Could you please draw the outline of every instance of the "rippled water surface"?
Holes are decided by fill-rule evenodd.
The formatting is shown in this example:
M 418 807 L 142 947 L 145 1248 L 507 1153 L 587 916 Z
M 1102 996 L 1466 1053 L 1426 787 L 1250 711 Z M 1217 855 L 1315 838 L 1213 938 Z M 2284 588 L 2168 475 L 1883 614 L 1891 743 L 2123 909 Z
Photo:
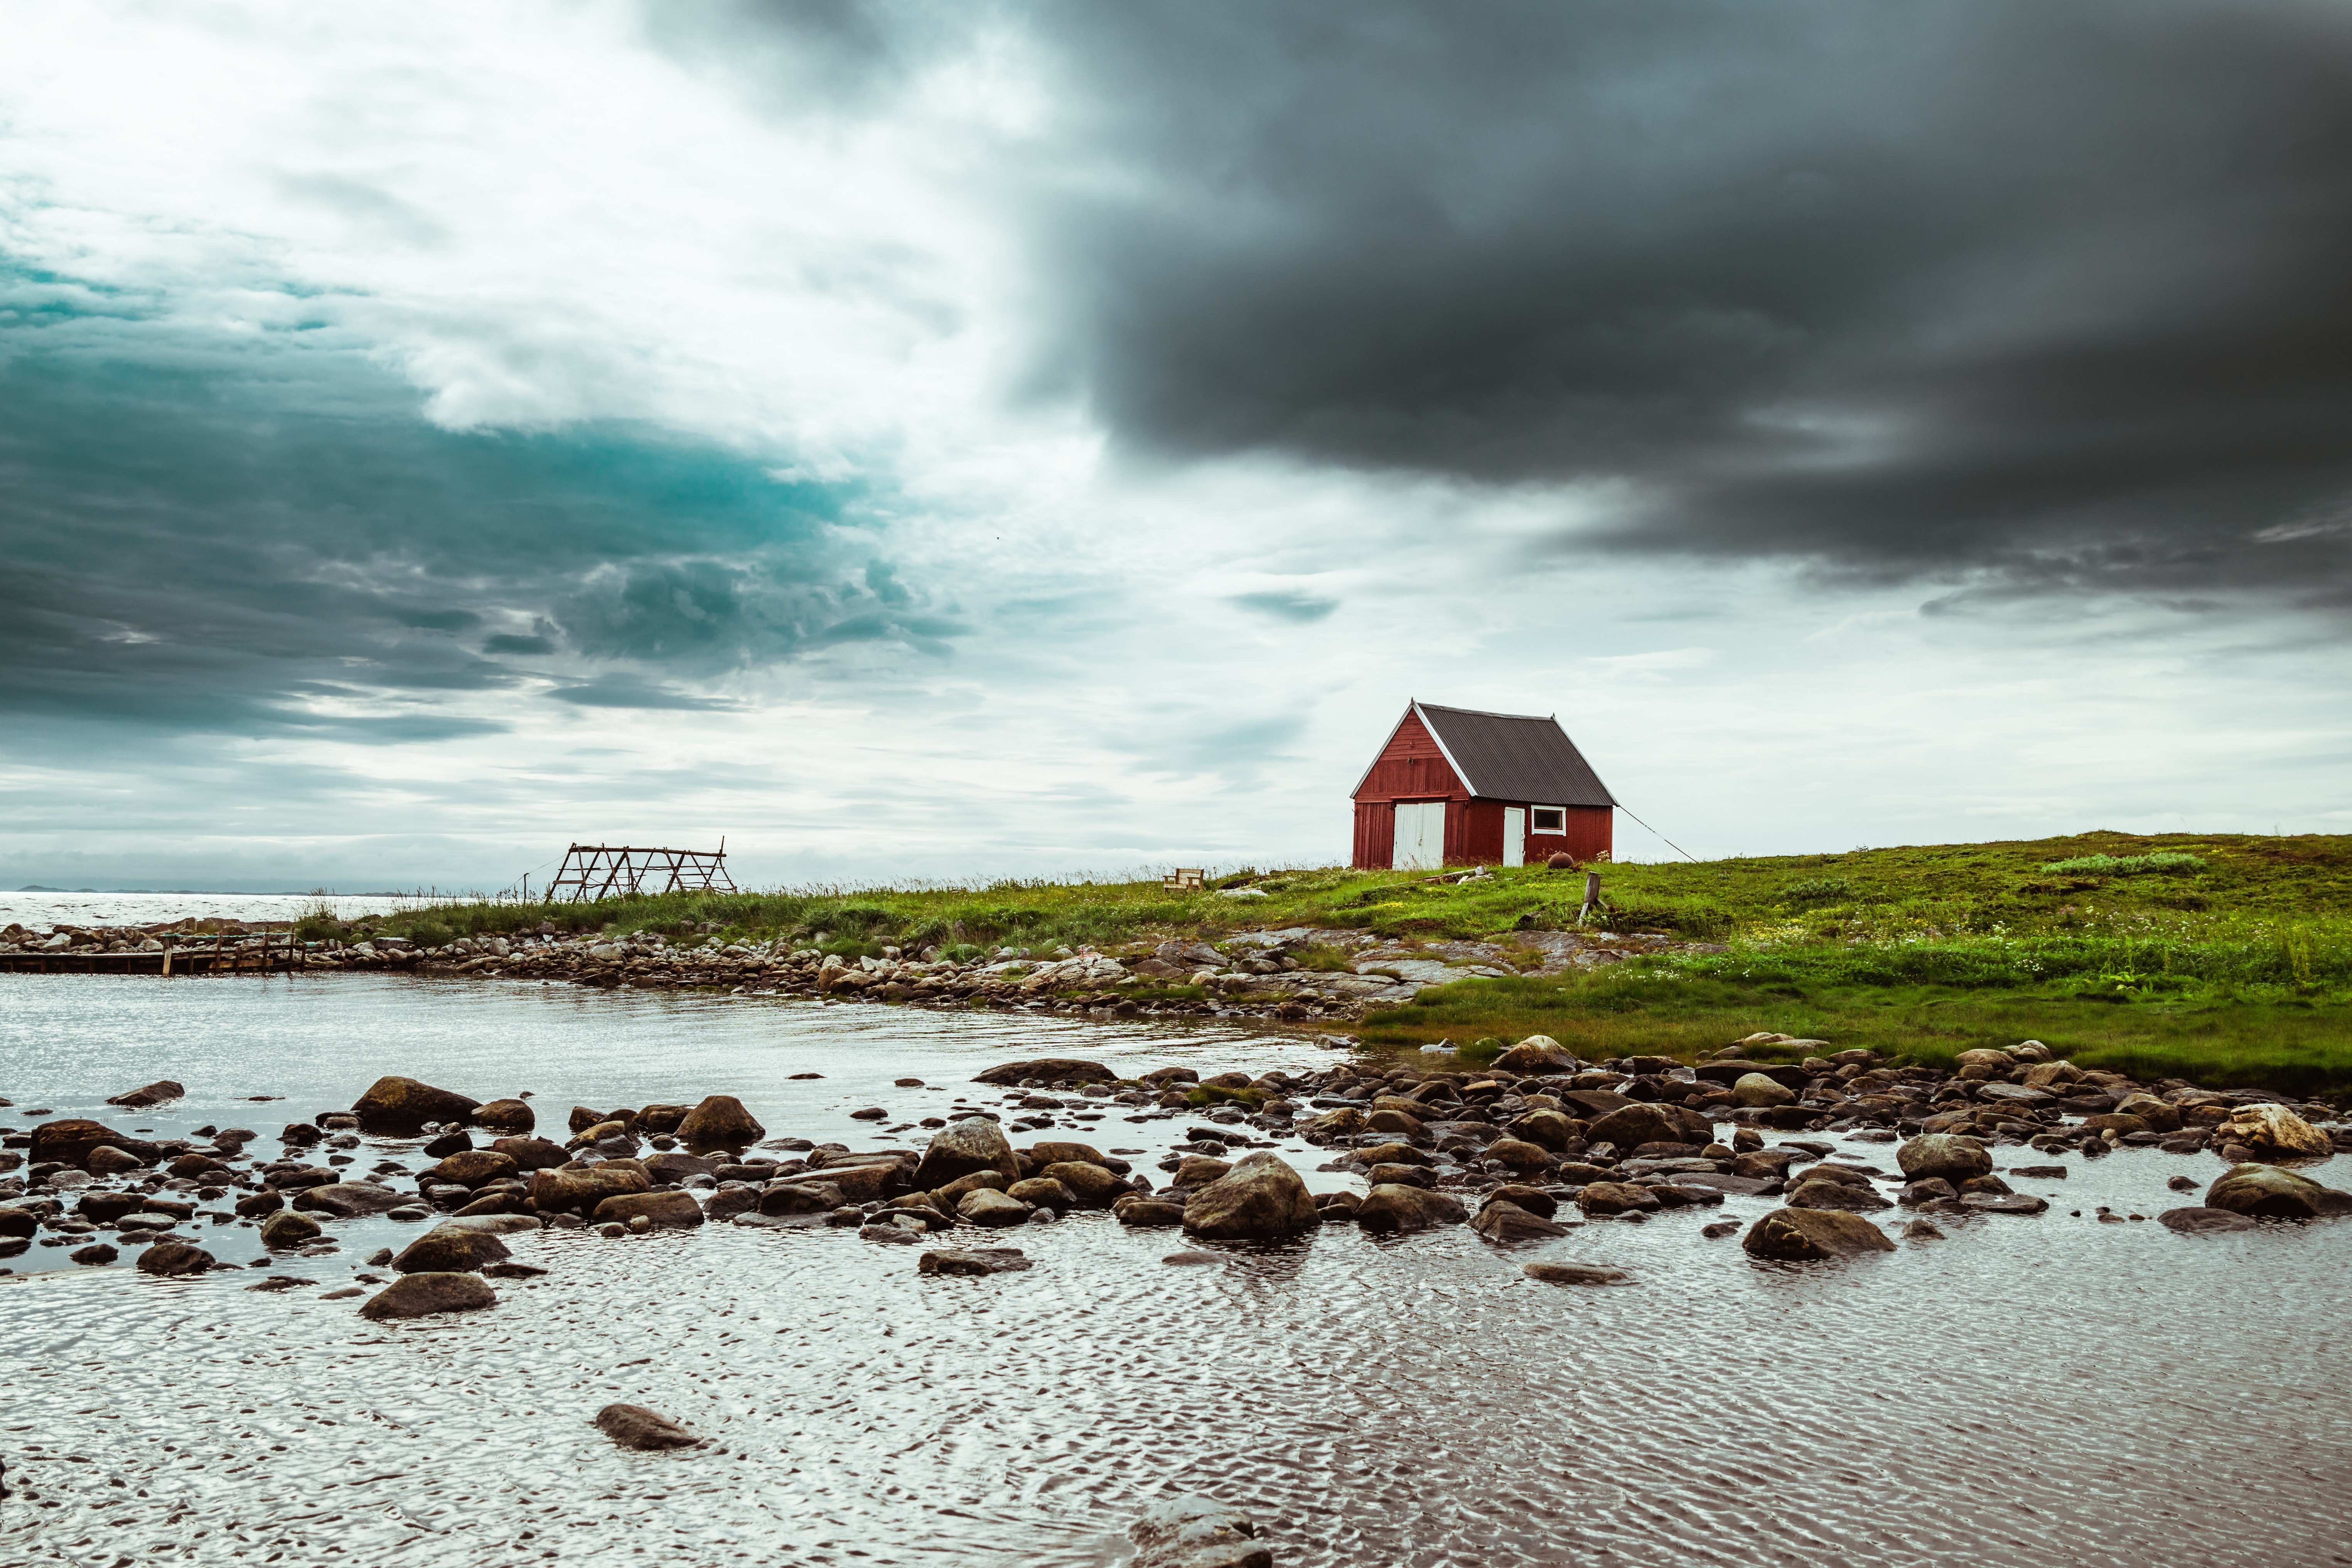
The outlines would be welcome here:
M 260 1270 L 156 1281 L 120 1267 L 0 1279 L 0 1450 L 17 1494 L 0 1506 L 0 1562 L 1113 1564 L 1126 1522 L 1162 1489 L 1206 1491 L 1255 1510 L 1285 1565 L 1902 1563 L 2290 1564 L 2352 1562 L 2352 1410 L 2346 1338 L 2352 1227 L 2342 1223 L 2195 1238 L 2068 1214 L 2159 1212 L 2170 1174 L 2214 1175 L 2215 1159 L 2131 1150 L 2023 1189 L 2058 1200 L 2044 1217 L 1945 1219 L 1951 1238 L 1846 1265 L 1759 1266 L 1698 1227 L 1773 1206 L 1750 1198 L 1503 1251 L 1460 1228 L 1385 1242 L 1335 1226 L 1293 1245 L 1222 1248 L 1213 1267 L 1166 1266 L 1183 1238 L 1090 1215 L 1013 1234 L 1038 1267 L 986 1279 L 919 1279 L 914 1254 L 843 1231 L 704 1229 L 615 1242 L 572 1231 L 509 1238 L 543 1279 L 500 1282 L 494 1310 L 386 1328 L 318 1297 L 403 1228 L 385 1220 L 336 1227 L 342 1253 L 298 1262 L 318 1289 L 248 1293 Z M 877 1142 L 846 1111 L 877 1103 L 905 1121 L 969 1093 L 971 1071 L 1012 1054 L 1079 1053 L 1127 1066 L 1313 1067 L 1324 1053 L 1300 1041 L 852 1007 L 357 978 L 173 984 L 103 977 L 0 977 L 0 1096 L 71 1115 L 134 1083 L 170 1075 L 192 1089 L 170 1112 L 108 1114 L 167 1135 L 209 1121 L 261 1128 L 349 1102 L 379 1072 L 405 1071 L 486 1099 L 529 1088 L 544 1111 L 739 1093 L 773 1132 Z M 587 1420 L 611 1400 L 649 1404 L 713 1440 L 682 1455 L 619 1452 Z M 1536 1285 L 1517 1270 L 1531 1257 L 1610 1263 L 1636 1282 L 1603 1290 Z M 1086 1139 L 1156 1157 L 1187 1123 L 1111 1117 Z M 249 1230 L 206 1236 L 221 1257 L 250 1260 Z

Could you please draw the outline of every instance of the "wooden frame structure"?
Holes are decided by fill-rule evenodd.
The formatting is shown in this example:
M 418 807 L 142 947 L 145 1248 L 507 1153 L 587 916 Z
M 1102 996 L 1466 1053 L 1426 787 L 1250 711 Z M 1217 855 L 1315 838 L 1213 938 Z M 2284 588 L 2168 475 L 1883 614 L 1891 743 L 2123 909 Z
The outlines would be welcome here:
M 571 845 L 562 867 L 546 887 L 545 901 L 595 901 L 609 898 L 677 891 L 739 891 L 724 868 L 724 837 L 719 849 L 708 852 L 656 847 Z M 659 886 L 647 886 L 649 880 L 658 880 Z

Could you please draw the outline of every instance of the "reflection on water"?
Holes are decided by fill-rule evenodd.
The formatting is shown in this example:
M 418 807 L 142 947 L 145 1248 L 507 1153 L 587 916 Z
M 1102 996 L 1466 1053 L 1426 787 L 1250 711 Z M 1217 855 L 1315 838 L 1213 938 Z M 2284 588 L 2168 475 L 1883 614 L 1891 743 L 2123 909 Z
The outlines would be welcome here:
M 341 1255 L 299 1262 L 319 1286 L 271 1296 L 243 1289 L 260 1271 L 165 1282 L 111 1268 L 0 1281 L 11 1386 L 0 1441 L 20 1496 L 0 1506 L 0 1561 L 422 1563 L 1100 1564 L 1118 1561 L 1122 1526 L 1160 1489 L 1205 1490 L 1256 1510 L 1286 1565 L 2076 1563 L 2080 1564 L 2343 1563 L 2352 1531 L 2352 1411 L 2336 1341 L 2351 1300 L 2345 1224 L 2182 1239 L 2152 1224 L 2098 1225 L 2068 1210 L 2157 1213 L 2169 1174 L 2212 1175 L 2214 1160 L 2131 1150 L 2028 1188 L 2060 1199 L 2046 1217 L 1945 1220 L 1952 1237 L 1843 1266 L 1764 1267 L 1697 1233 L 1708 1211 L 1588 1227 L 1509 1255 L 1459 1228 L 1381 1242 L 1337 1226 L 1288 1246 L 1228 1248 L 1216 1268 L 1163 1266 L 1183 1239 L 1091 1215 L 1014 1233 L 1039 1267 L 982 1280 L 917 1277 L 913 1254 L 836 1231 L 704 1230 L 614 1242 L 571 1231 L 512 1238 L 543 1279 L 503 1282 L 493 1311 L 383 1328 L 319 1299 L 374 1241 L 352 1226 Z M 911 1115 L 979 1089 L 969 1072 L 1013 1050 L 1247 1068 L 1312 1065 L 1314 1046 L 998 1018 L 379 980 L 162 984 L 32 976 L 0 988 L 0 1095 L 67 1112 L 166 1073 L 205 1097 L 144 1126 L 227 1125 L 236 1093 L 289 1093 L 241 1117 L 261 1130 L 349 1100 L 380 1070 L 405 1070 L 484 1098 L 529 1087 L 548 1110 L 739 1092 L 773 1131 L 872 1142 L 846 1111 L 875 1103 Z M 587 1424 L 611 1400 L 649 1404 L 712 1439 L 680 1456 L 621 1453 Z M 1528 1257 L 1610 1263 L 1638 1282 L 1607 1289 L 1542 1287 L 1517 1272 Z M 1186 1124 L 1112 1120 L 1087 1141 L 1160 1151 Z M 1732 1199 L 1723 1213 L 1749 1218 L 1772 1200 Z M 893 1089 L 908 1074 L 950 1089 Z

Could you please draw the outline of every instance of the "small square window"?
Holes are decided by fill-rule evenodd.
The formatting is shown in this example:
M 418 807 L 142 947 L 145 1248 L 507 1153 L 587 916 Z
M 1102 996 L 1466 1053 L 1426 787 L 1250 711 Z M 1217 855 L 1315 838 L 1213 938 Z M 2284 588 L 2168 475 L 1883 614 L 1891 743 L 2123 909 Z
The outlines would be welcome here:
M 1530 814 L 1531 831 L 1537 833 L 1565 834 L 1565 809 L 1559 807 L 1533 807 Z

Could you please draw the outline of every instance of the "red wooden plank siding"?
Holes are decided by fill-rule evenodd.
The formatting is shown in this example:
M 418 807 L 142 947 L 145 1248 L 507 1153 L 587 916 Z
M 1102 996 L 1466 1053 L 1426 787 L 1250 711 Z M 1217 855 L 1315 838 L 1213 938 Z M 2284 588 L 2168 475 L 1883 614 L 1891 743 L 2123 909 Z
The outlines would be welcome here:
M 1394 807 L 1398 801 L 1445 800 L 1447 808 L 1443 856 L 1447 865 L 1501 864 L 1504 859 L 1505 807 L 1517 805 L 1531 814 L 1522 820 L 1532 825 L 1532 808 L 1559 802 L 1515 802 L 1472 795 L 1418 714 L 1408 711 L 1367 773 L 1355 796 L 1352 865 L 1361 868 L 1387 868 L 1394 858 Z M 1566 834 L 1526 832 L 1522 850 L 1524 863 L 1539 866 L 1550 856 L 1564 850 L 1580 861 L 1591 860 L 1612 850 L 1613 809 L 1608 806 L 1565 806 Z

